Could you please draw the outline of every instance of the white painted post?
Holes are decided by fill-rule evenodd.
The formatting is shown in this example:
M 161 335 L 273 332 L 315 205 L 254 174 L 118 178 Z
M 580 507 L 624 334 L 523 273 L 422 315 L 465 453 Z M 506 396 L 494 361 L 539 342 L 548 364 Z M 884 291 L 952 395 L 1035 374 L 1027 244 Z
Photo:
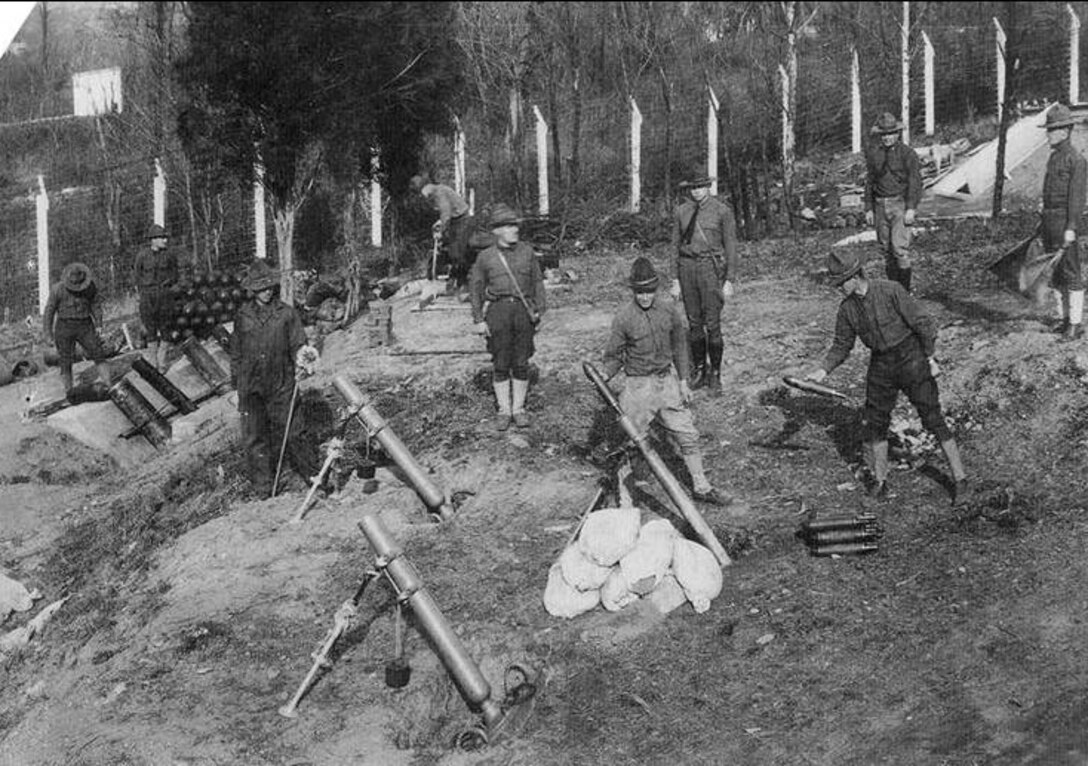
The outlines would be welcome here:
M 475 213 L 475 191 L 474 187 L 468 189 L 468 195 L 469 215 L 474 217 Z
M 787 164 L 790 168 L 794 149 L 794 136 L 792 128 L 792 119 L 789 108 L 789 77 L 785 67 L 779 64 L 779 72 L 782 88 L 782 141 L 783 157 Z
M 707 162 L 707 171 L 708 177 L 712 178 L 710 194 L 715 197 L 720 192 L 717 177 L 719 154 L 718 140 L 719 136 L 719 124 L 718 115 L 720 104 L 712 88 L 708 86 L 708 96 L 707 131 L 708 139 Z
M 630 158 L 630 206 L 631 212 L 636 213 L 640 211 L 641 187 L 641 128 L 643 120 L 641 113 L 633 96 L 629 96 L 631 127 Z
M 924 51 L 924 79 L 925 101 L 925 135 L 933 136 L 935 132 L 935 51 L 930 39 L 926 33 L 922 32 Z
M 533 109 L 536 117 L 536 149 L 538 169 L 538 192 L 539 196 L 538 207 L 539 215 L 546 216 L 550 213 L 547 167 L 547 134 L 548 126 L 538 107 L 534 105 Z
M 1067 3 L 1066 8 L 1070 21 L 1069 40 L 1070 51 L 1069 56 L 1069 105 L 1075 105 L 1080 103 L 1079 69 L 1080 47 L 1079 43 L 1080 25 L 1079 18 L 1072 6 Z
M 265 189 L 263 185 L 264 171 L 263 165 L 258 161 L 255 165 L 255 178 L 253 190 L 254 200 L 255 257 L 260 260 L 265 260 L 267 255 L 266 209 L 265 198 Z
M 166 178 L 159 158 L 155 158 L 155 176 L 153 182 L 153 223 L 165 227 L 166 197 Z
M 454 189 L 463 199 L 465 194 L 466 181 L 465 174 L 465 135 L 461 124 L 458 118 L 454 117 L 455 132 L 454 141 Z
M 910 1 L 904 0 L 903 5 L 903 16 L 901 30 L 901 119 L 903 126 L 902 143 L 909 145 L 910 141 L 910 62 L 909 41 L 910 19 Z
M 36 196 L 36 223 L 39 314 L 44 315 L 51 288 L 49 243 L 48 230 L 48 218 L 49 202 L 42 175 L 38 175 L 39 192 Z
M 856 154 L 862 152 L 862 117 L 859 56 L 855 47 L 852 53 L 851 83 L 852 147 L 852 152 Z
M 1005 61 L 1005 53 L 1007 38 L 1002 26 L 995 16 L 992 21 L 995 29 L 995 43 L 996 63 L 997 81 L 996 85 L 997 117 L 999 123 L 1001 122 L 1003 113 L 1003 101 L 1005 89 L 1006 72 Z
M 370 192 L 371 244 L 375 247 L 381 247 L 383 242 L 382 217 L 382 190 L 379 178 L 380 164 L 380 151 L 372 148 L 371 157 L 371 183 Z

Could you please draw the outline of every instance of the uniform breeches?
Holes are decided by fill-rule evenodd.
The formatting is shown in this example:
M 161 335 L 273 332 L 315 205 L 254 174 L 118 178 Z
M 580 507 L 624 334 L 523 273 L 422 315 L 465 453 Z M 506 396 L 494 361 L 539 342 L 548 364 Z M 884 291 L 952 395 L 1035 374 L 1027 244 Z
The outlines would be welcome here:
M 168 295 L 158 289 L 147 289 L 140 292 L 139 303 L 139 317 L 147 333 L 148 340 L 153 342 L 159 340 L 166 327 L 168 316 L 168 306 L 170 299 Z
M 239 408 L 241 419 L 243 447 L 251 480 L 263 490 L 270 491 L 289 413 L 292 389 L 288 387 L 269 396 L 258 392 L 239 393 Z
M 678 263 L 678 278 L 680 283 L 682 298 L 689 325 L 689 337 L 692 342 L 697 342 L 705 338 L 711 345 L 722 345 L 721 314 L 724 303 L 721 292 L 722 286 L 714 261 L 711 257 L 680 257 Z
M 106 360 L 108 355 L 104 346 L 96 331 L 91 319 L 57 319 L 55 326 L 54 336 L 58 355 L 59 363 L 70 368 L 74 360 L 76 342 L 83 349 L 85 356 L 97 362 Z
M 677 375 L 671 371 L 663 376 L 656 375 L 628 377 L 620 397 L 620 406 L 641 435 L 646 435 L 652 422 L 656 420 L 676 444 L 683 455 L 697 454 L 699 434 L 694 424 L 692 412 L 681 400 Z
M 880 441 L 886 439 L 891 417 L 899 392 L 903 391 L 917 411 L 924 427 L 943 442 L 952 436 L 940 410 L 938 388 L 919 340 L 913 335 L 900 344 L 884 352 L 872 354 L 868 371 L 866 397 L 862 421 L 863 437 L 865 441 Z
M 535 350 L 533 338 L 535 330 L 527 311 L 520 301 L 503 299 L 491 303 L 488 308 L 486 318 L 489 331 L 488 348 L 492 356 L 495 382 L 501 382 L 511 377 L 521 380 L 529 380 L 529 361 Z
M 910 230 L 905 221 L 905 202 L 900 198 L 875 199 L 874 210 L 874 223 L 878 242 L 885 255 L 886 268 L 889 278 L 894 279 L 899 270 L 911 268 L 910 251 L 912 238 Z
M 1076 240 L 1067 247 L 1055 268 L 1051 282 L 1052 287 L 1061 290 L 1083 290 L 1084 286 L 1078 242 Z M 1061 248 L 1064 242 L 1064 235 L 1067 216 L 1065 210 L 1043 210 L 1041 232 L 1044 250 L 1051 253 Z

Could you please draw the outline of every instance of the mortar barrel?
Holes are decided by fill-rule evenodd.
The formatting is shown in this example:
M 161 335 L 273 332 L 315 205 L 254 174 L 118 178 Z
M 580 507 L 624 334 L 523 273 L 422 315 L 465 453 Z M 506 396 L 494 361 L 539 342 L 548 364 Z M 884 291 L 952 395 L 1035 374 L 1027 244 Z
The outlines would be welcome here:
M 415 567 L 401 555 L 401 549 L 376 514 L 366 513 L 358 525 L 367 538 L 378 559 L 386 561 L 386 572 L 398 591 L 398 596 L 403 598 L 412 610 L 416 623 L 472 708 L 488 711 L 491 688 L 479 668 L 425 587 Z
M 136 357 L 133 362 L 132 367 L 139 375 L 182 414 L 188 414 L 196 411 L 197 407 L 193 401 L 162 373 L 142 357 Z
M 171 440 L 171 426 L 134 385 L 122 377 L 108 389 L 109 397 L 120 410 L 147 439 L 157 448 L 164 446 Z
M 438 489 L 401 440 L 386 423 L 382 417 L 370 404 L 368 399 L 355 384 L 342 375 L 335 375 L 332 383 L 367 429 L 371 437 L 375 438 L 394 462 L 406 475 L 408 479 L 428 508 L 436 510 L 445 519 L 452 511 L 447 507 L 443 493 Z
M 195 335 L 182 342 L 180 348 L 192 365 L 206 382 L 214 389 L 218 389 L 229 384 L 230 379 L 228 375 Z

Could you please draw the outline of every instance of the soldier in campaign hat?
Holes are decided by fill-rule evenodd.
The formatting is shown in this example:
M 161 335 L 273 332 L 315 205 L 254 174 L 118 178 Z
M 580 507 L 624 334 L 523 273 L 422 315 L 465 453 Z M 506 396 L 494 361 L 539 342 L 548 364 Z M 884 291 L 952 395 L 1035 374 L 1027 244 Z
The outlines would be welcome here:
M 152 364 L 160 371 L 165 371 L 168 348 L 165 333 L 168 328 L 171 300 L 168 288 L 179 279 L 179 260 L 175 252 L 168 247 L 168 234 L 160 224 L 153 224 L 148 231 L 148 246 L 137 255 L 135 263 L 135 281 L 139 297 L 139 316 L 145 330 Z
M 866 181 L 865 204 L 867 225 L 875 225 L 879 245 L 884 254 L 887 278 L 900 283 L 909 293 L 912 289 L 913 265 L 911 259 L 912 234 L 910 228 L 914 222 L 922 191 L 920 164 L 916 152 L 901 141 L 904 125 L 889 112 L 883 112 L 870 130 L 877 138 L 866 150 Z
M 66 396 L 73 389 L 73 367 L 76 343 L 82 348 L 86 356 L 95 362 L 99 376 L 106 385 L 111 384 L 112 378 L 108 360 L 109 353 L 99 334 L 103 324 L 103 305 L 94 276 L 90 268 L 81 262 L 72 262 L 63 269 L 59 281 L 52 286 L 43 317 L 43 329 L 47 343 L 55 343 L 58 355 L 60 372 Z

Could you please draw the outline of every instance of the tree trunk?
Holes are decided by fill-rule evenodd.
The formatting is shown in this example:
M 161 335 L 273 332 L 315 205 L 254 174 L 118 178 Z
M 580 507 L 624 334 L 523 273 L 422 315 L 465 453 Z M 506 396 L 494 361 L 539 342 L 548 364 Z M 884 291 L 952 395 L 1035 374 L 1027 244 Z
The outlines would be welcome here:
M 293 281 L 294 262 L 293 255 L 293 238 L 298 206 L 293 204 L 283 206 L 274 202 L 273 209 L 273 218 L 276 237 L 279 266 L 281 273 L 280 280 L 281 288 L 280 299 L 289 305 L 294 306 Z
M 658 66 L 658 71 L 662 89 L 662 93 L 665 105 L 665 158 L 664 183 L 664 192 L 663 196 L 666 203 L 666 209 L 671 208 L 673 184 L 671 175 L 673 156 L 673 121 L 672 84 L 669 80 L 662 66 Z
M 1005 178 L 1005 167 L 1007 139 L 1007 131 L 1014 119 L 1013 105 L 1016 99 L 1017 83 L 1019 69 L 1018 62 L 1017 40 L 1018 36 L 1016 13 L 1016 2 L 1005 2 L 1008 30 L 1006 41 L 1005 59 L 1007 75 L 1005 79 L 1002 97 L 1002 117 L 1000 122 L 998 140 L 992 203 L 992 221 L 997 221 L 1003 209 L 1003 194 Z
M 574 96 L 571 147 L 571 159 L 569 171 L 569 178 L 572 189 L 578 184 L 580 173 L 580 139 L 582 124 L 582 93 L 580 85 L 580 68 L 575 68 L 573 76 L 573 90 Z
M 562 159 L 558 112 L 558 100 L 555 82 L 558 77 L 552 76 L 549 80 L 548 91 L 549 108 L 552 123 L 550 127 L 550 133 L 552 141 L 553 165 L 553 175 L 558 185 L 562 188 L 563 184 Z

